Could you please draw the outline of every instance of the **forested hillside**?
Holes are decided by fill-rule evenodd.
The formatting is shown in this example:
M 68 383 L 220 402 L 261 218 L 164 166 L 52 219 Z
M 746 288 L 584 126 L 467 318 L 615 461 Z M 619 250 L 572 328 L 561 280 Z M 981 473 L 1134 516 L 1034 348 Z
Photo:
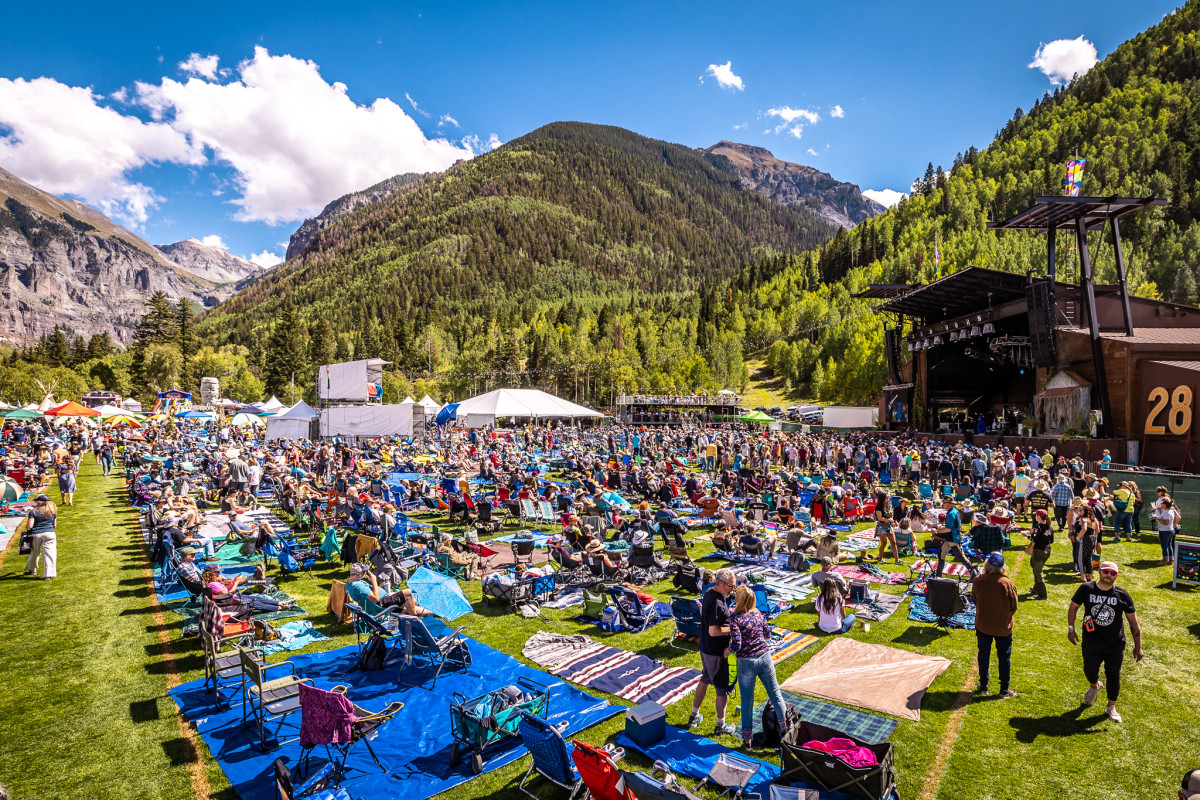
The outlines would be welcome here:
M 1200 70 L 1200 2 L 1193 0 L 1151 29 L 1125 43 L 1083 77 L 1036 100 L 1028 113 L 1018 108 L 985 151 L 969 147 L 945 169 L 931 164 L 914 186 L 913 195 L 888 212 L 838 234 L 828 244 L 797 259 L 796 264 L 748 291 L 743 302 L 747 351 L 767 348 L 767 366 L 806 393 L 830 401 L 867 401 L 876 398 L 885 376 L 882 321 L 868 312 L 873 303 L 849 298 L 869 283 L 928 282 L 939 272 L 933 261 L 935 242 L 940 243 L 942 275 L 972 265 L 1017 272 L 1045 267 L 1045 238 L 1017 232 L 993 233 L 984 228 L 989 216 L 1002 220 L 1030 205 L 1035 195 L 1062 194 L 1067 161 L 1077 154 L 1087 159 L 1081 194 L 1166 197 L 1170 205 L 1131 216 L 1121 224 L 1130 280 L 1135 293 L 1195 304 L 1200 254 Z M 1094 233 L 1088 243 L 1096 263 L 1098 282 L 1115 282 L 1115 262 L 1110 233 Z M 1071 280 L 1079 266 L 1067 233 L 1059 233 L 1057 273 Z
M 313 366 L 337 358 L 382 356 L 409 373 L 432 375 L 452 390 L 467 391 L 503 382 L 533 384 L 600 401 L 622 386 L 666 389 L 739 384 L 744 378 L 740 326 L 727 304 L 733 296 L 710 291 L 752 265 L 760 276 L 781 269 L 780 253 L 803 251 L 828 239 L 835 229 L 808 208 L 790 208 L 738 187 L 738 177 L 713 165 L 704 153 L 615 128 L 577 123 L 555 123 L 420 183 L 409 192 L 362 208 L 318 232 L 304 254 L 248 288 L 202 320 L 199 332 L 211 343 L 263 347 L 263 368 L 286 357 L 279 370 L 309 384 Z M 265 372 L 269 392 L 279 388 Z

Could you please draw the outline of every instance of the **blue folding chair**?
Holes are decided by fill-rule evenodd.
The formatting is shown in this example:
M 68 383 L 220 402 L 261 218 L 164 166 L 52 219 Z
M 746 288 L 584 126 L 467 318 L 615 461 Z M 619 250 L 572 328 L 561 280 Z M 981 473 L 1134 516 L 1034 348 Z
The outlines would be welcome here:
M 535 774 L 569 792 L 568 800 L 572 800 L 585 786 L 573 763 L 571 756 L 571 748 L 562 737 L 561 730 L 541 718 L 523 711 L 519 730 L 523 743 L 532 756 L 532 764 L 518 786 L 521 791 L 535 800 L 542 800 L 526 788 L 526 784 Z M 564 730 L 566 725 L 565 720 L 561 725 Z
M 461 626 L 440 636 L 434 636 L 429 630 L 421 617 L 399 614 L 397 618 L 404 643 L 404 661 L 396 681 L 405 686 L 418 686 L 422 684 L 407 684 L 400 681 L 400 677 L 408 666 L 419 657 L 428 661 L 430 666 L 436 669 L 430 688 L 436 685 L 436 681 L 447 664 L 456 665 L 461 669 L 471 665 L 472 661 L 467 641 L 461 634 L 466 626 Z
M 782 612 L 777 603 L 770 600 L 769 593 L 765 585 L 761 584 L 747 584 L 755 596 L 755 603 L 756 609 L 764 615 L 767 619 L 771 619 Z
M 618 618 L 622 627 L 633 632 L 641 632 L 655 624 L 660 620 L 660 616 L 652 604 L 648 605 L 642 603 L 641 599 L 636 592 L 624 586 L 617 585 L 610 587 L 609 591 L 617 611 Z
M 674 629 L 667 643 L 677 649 L 688 650 L 677 643 L 680 638 L 693 639 L 698 643 L 700 638 L 701 630 L 701 601 L 697 598 L 671 596 L 670 605 L 674 621 Z

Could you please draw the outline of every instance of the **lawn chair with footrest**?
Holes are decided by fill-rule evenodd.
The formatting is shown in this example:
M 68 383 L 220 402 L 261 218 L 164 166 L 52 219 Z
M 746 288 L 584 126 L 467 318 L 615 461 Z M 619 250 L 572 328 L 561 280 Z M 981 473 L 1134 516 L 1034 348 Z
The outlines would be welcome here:
M 573 747 L 572 758 L 592 800 L 638 800 L 625 783 L 623 771 L 615 763 L 624 757 L 624 750 L 610 744 L 600 748 L 577 739 L 572 741 Z

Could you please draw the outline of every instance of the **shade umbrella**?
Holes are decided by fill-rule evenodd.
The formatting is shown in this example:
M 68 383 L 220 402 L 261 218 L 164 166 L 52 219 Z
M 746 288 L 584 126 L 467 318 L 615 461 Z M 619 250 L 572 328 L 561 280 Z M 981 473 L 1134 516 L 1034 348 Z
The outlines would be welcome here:
M 127 426 L 133 428 L 141 428 L 142 426 L 140 422 L 132 417 L 127 415 L 112 416 L 106 420 L 106 423 L 115 426 Z
M 5 420 L 28 420 L 41 419 L 45 416 L 39 412 L 23 409 L 19 409 L 3 415 Z
M 129 414 L 130 412 L 120 407 L 106 404 L 94 408 L 100 415 L 103 420 L 109 417 Z
M 450 621 L 471 612 L 472 608 L 455 578 L 437 573 L 425 567 L 420 567 L 408 580 L 407 587 L 411 589 L 419 604 L 445 620 Z
M 250 426 L 261 427 L 265 427 L 265 422 L 262 418 L 250 413 L 241 412 L 232 417 L 230 424 L 236 427 Z
M 0 502 L 6 502 L 19 499 L 23 493 L 23 489 L 15 480 L 5 477 L 0 480 Z
M 439 425 L 444 425 L 451 421 L 456 419 L 456 414 L 459 404 L 455 403 L 453 404 L 448 404 L 439 411 L 435 419 L 435 423 Z
M 612 490 L 601 495 L 602 499 L 612 506 L 627 511 L 633 509 L 628 501 L 620 495 Z
M 100 412 L 82 405 L 74 401 L 70 401 L 50 409 L 45 412 L 47 416 L 70 417 L 97 417 L 101 416 Z
M 215 419 L 215 415 L 211 412 L 195 409 L 190 409 L 175 414 L 175 418 L 186 419 Z

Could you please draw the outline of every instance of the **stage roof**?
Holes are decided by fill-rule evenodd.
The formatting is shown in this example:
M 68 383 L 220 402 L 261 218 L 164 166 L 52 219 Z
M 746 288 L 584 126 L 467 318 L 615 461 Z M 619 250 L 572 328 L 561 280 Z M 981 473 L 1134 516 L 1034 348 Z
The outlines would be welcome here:
M 993 306 L 1025 297 L 1027 278 L 1023 275 L 977 267 L 969 267 L 922 286 L 918 286 L 879 305 L 878 310 L 902 314 L 934 322 L 966 315 L 986 308 L 990 300 Z
M 1099 229 L 1111 220 L 1133 211 L 1152 206 L 1166 206 L 1166 200 L 1154 198 L 1088 197 L 1072 197 L 1038 196 L 1031 207 L 1002 222 L 987 222 L 988 229 L 1047 231 L 1051 229 L 1071 228 L 1080 217 L 1085 220 L 1088 230 Z

